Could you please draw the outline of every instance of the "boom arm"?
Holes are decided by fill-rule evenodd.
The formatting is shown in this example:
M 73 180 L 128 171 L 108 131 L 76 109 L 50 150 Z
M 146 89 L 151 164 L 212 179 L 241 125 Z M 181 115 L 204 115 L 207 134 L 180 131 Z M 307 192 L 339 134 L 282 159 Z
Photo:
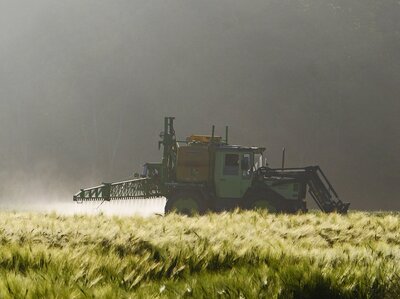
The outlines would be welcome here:
M 74 195 L 73 200 L 78 202 L 89 201 L 105 201 L 127 199 L 160 197 L 166 195 L 166 183 L 174 179 L 177 145 L 174 127 L 173 125 L 174 117 L 165 117 L 164 122 L 164 130 L 160 136 L 162 139 L 159 143 L 159 147 L 163 146 L 163 158 L 161 163 L 145 163 L 148 173 L 146 174 L 148 177 L 112 183 L 104 183 L 101 185 L 95 187 L 84 189 Z
M 77 193 L 73 196 L 73 200 L 78 202 L 89 201 L 101 201 L 120 200 L 140 198 L 149 198 L 160 197 L 165 195 L 162 187 L 154 179 L 150 178 L 138 178 L 140 179 L 135 179 L 112 183 L 103 183 L 102 185 L 90 188 L 84 189 Z

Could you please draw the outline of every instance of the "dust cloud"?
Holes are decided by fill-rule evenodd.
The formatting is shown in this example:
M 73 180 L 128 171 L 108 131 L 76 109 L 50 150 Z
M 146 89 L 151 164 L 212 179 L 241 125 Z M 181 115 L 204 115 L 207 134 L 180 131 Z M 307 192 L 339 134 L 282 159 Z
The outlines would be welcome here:
M 320 165 L 343 200 L 351 202 L 354 209 L 373 210 L 400 210 L 398 187 L 400 174 L 400 3 L 393 0 L 339 0 L 193 1 L 189 0 L 153 1 L 145 0 L 123 1 L 88 0 L 54 1 L 47 0 L 27 1 L 1 0 L 0 5 L 0 201 L 2 206 L 36 206 L 45 209 L 52 205 L 70 204 L 74 193 L 83 187 L 129 178 L 146 162 L 158 161 L 161 154 L 156 147 L 164 116 L 176 116 L 176 133 L 182 138 L 193 133 L 208 133 L 213 123 L 222 134 L 224 125 L 230 125 L 231 143 L 266 146 L 270 166 L 279 166 L 281 147 L 287 148 L 287 166 Z

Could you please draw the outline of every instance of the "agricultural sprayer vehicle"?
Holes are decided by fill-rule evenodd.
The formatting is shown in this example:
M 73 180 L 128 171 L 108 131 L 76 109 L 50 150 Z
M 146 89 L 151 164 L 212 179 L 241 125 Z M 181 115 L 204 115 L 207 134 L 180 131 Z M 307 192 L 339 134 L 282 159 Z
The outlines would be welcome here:
M 322 212 L 331 212 L 346 213 L 350 204 L 342 202 L 319 166 L 312 166 L 301 168 L 284 168 L 284 161 L 281 168 L 270 168 L 265 164 L 263 154 L 266 148 L 232 145 L 228 144 L 228 127 L 226 127 L 225 139 L 215 135 L 213 126 L 211 135 L 192 135 L 184 141 L 178 141 L 175 134 L 174 125 L 174 117 L 165 117 L 164 122 L 164 130 L 160 135 L 159 148 L 163 147 L 163 154 L 161 163 L 145 163 L 142 175 L 122 182 L 104 183 L 98 186 L 81 190 L 72 197 L 74 201 L 80 202 L 97 200 L 98 201 L 127 200 L 141 198 L 166 197 L 165 212 L 175 211 L 184 214 L 203 213 L 207 211 L 216 211 L 229 210 L 238 207 L 242 209 L 254 209 L 258 208 L 267 209 L 272 212 L 285 212 L 292 213 L 300 211 L 307 212 L 306 199 L 307 190 Z

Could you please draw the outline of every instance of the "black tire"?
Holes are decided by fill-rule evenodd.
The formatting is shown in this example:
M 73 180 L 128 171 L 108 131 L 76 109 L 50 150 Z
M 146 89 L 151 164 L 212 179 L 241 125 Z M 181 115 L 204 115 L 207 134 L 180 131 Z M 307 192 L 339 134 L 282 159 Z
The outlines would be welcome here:
M 203 197 L 200 192 L 181 190 L 183 191 L 178 191 L 172 194 L 167 197 L 167 201 L 165 207 L 165 214 L 173 212 L 180 214 L 191 216 L 196 214 L 200 214 L 200 215 L 205 213 L 207 209 L 207 205 Z
M 279 199 L 273 191 L 267 190 L 259 190 L 255 189 L 250 191 L 245 195 L 241 204 L 241 208 L 248 210 L 265 209 L 272 213 L 278 213 L 284 211 L 283 203 L 280 203 Z

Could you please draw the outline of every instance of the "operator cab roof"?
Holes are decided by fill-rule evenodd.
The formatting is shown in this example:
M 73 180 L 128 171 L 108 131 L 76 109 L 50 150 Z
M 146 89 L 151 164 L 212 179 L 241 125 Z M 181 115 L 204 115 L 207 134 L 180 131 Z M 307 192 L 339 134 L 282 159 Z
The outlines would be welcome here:
M 251 147 L 236 145 L 228 145 L 224 144 L 216 147 L 216 150 L 219 151 L 231 151 L 250 152 L 248 151 L 253 152 L 256 154 L 262 154 L 265 150 L 265 148 L 263 147 Z

